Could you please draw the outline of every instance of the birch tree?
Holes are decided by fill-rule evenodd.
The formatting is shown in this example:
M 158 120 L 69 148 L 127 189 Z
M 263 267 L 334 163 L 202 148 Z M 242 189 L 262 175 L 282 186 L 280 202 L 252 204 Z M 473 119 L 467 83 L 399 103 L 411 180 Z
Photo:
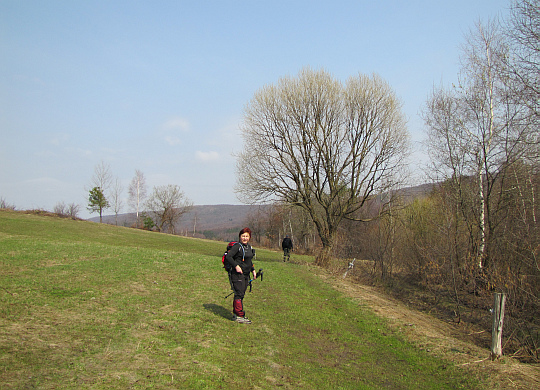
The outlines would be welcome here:
M 459 84 L 451 89 L 440 88 L 435 90 L 428 100 L 424 114 L 424 119 L 428 129 L 429 144 L 434 170 L 441 175 L 439 179 L 450 180 L 454 184 L 456 200 L 469 227 L 473 256 L 478 270 L 482 271 L 491 259 L 491 248 L 495 230 L 505 216 L 505 184 L 513 166 L 527 154 L 535 131 L 529 126 L 524 126 L 523 118 L 527 116 L 528 107 L 516 103 L 507 82 L 505 58 L 508 54 L 508 47 L 497 23 L 490 22 L 486 24 L 479 24 L 469 34 L 462 50 L 462 67 Z
M 140 224 L 140 215 L 141 207 L 144 202 L 146 198 L 147 191 L 146 180 L 144 175 L 141 171 L 137 169 L 128 189 L 129 197 L 128 201 L 130 205 L 136 212 L 136 223 L 138 227 Z

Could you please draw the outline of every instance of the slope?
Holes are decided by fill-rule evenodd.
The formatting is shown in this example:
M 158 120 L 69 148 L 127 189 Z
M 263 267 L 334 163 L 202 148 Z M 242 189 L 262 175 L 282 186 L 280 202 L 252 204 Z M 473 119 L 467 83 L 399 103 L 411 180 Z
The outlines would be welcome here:
M 283 264 L 275 252 L 258 249 L 257 266 L 265 269 L 265 281 L 254 281 L 253 292 L 246 297 L 245 304 L 253 324 L 246 326 L 230 321 L 230 300 L 223 299 L 229 288 L 219 257 L 223 249 L 220 243 L 77 221 L 0 211 L 0 363 L 0 382 L 7 388 L 123 389 L 128 388 L 271 389 L 275 388 L 338 389 L 428 389 L 483 388 L 478 378 L 472 373 L 409 343 L 401 333 L 367 307 L 334 288 L 306 258 L 298 258 L 298 264 Z

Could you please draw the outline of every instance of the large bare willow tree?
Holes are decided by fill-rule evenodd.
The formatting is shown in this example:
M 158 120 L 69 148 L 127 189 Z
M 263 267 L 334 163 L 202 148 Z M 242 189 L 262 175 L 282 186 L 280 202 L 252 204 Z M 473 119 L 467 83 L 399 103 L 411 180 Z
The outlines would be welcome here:
M 268 85 L 258 91 L 246 107 L 242 131 L 244 146 L 237 161 L 238 177 L 236 192 L 239 198 L 248 203 L 262 203 L 272 201 L 279 201 L 298 206 L 307 211 L 316 227 L 324 249 L 317 258 L 318 265 L 327 265 L 336 241 L 337 228 L 344 219 L 355 219 L 358 212 L 368 200 L 392 188 L 403 176 L 400 171 L 404 166 L 404 159 L 408 152 L 409 140 L 401 104 L 389 85 L 377 75 L 350 77 L 344 85 L 324 70 L 316 71 L 305 67 L 296 78 L 284 77 L 275 85 Z

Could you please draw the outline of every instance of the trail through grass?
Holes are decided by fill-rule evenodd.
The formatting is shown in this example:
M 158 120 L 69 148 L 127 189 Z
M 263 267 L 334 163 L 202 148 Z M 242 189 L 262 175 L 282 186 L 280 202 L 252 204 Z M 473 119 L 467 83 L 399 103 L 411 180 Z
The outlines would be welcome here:
M 0 381 L 2 388 L 71 389 L 181 389 L 276 389 L 434 389 L 479 388 L 478 382 L 444 361 L 436 359 L 407 343 L 374 314 L 337 292 L 315 275 L 319 270 L 305 262 L 293 264 L 279 262 L 281 253 L 257 249 L 256 268 L 264 267 L 264 280 L 253 282 L 253 293 L 247 293 L 245 307 L 253 325 L 242 325 L 231 321 L 232 298 L 223 299 L 231 291 L 220 259 L 225 243 L 191 239 L 85 222 L 0 211 Z

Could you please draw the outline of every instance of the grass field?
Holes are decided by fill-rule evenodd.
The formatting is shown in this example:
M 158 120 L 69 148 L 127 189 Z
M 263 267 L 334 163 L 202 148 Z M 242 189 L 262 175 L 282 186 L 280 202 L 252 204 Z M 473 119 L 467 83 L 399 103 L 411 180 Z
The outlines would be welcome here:
M 0 210 L 0 389 L 226 389 L 469 389 L 482 388 L 477 379 L 409 344 L 370 311 L 337 292 L 316 274 L 322 271 L 311 265 L 309 258 L 297 258 L 297 264 L 280 263 L 280 253 L 257 248 L 256 268 L 264 268 L 264 281 L 257 280 L 244 300 L 246 311 L 253 324 L 245 325 L 231 321 L 232 298 L 223 299 L 231 291 L 220 258 L 226 244 L 79 221 Z

